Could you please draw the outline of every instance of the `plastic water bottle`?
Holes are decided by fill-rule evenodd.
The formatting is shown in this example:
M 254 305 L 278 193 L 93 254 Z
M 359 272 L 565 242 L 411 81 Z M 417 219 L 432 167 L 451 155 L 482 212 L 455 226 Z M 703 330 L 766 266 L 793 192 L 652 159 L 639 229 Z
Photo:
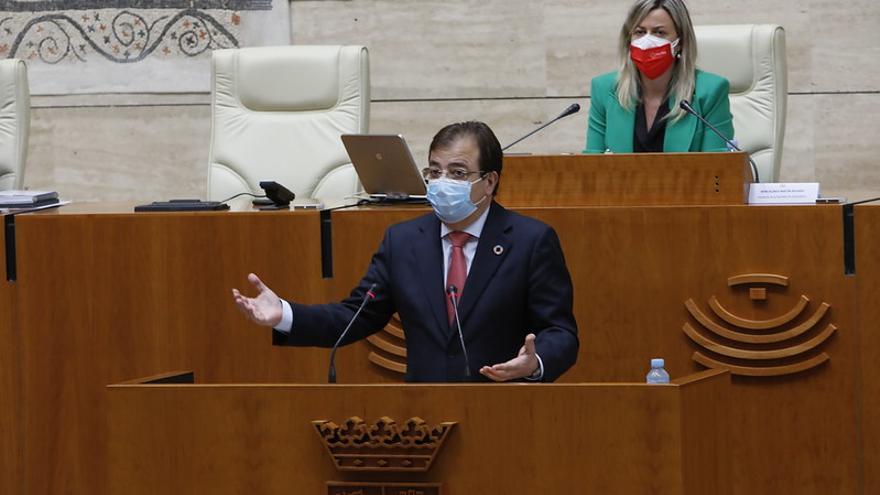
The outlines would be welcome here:
M 651 369 L 646 377 L 646 382 L 649 384 L 664 384 L 669 383 L 670 378 L 668 373 L 664 368 L 665 363 L 663 358 L 653 358 L 651 361 Z

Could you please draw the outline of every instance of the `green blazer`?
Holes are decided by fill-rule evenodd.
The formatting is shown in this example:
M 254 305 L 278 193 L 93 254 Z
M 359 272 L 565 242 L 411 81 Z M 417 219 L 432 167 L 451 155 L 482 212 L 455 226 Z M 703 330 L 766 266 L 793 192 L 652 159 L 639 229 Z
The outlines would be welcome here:
M 602 153 L 608 151 L 619 153 L 631 153 L 633 149 L 633 138 L 635 122 L 635 109 L 628 111 L 621 107 L 615 93 L 617 73 L 611 72 L 594 78 L 591 83 L 591 96 L 585 153 Z M 734 135 L 733 124 L 728 95 L 729 89 L 729 82 L 721 76 L 696 70 L 695 94 L 691 102 L 692 107 L 726 136 L 732 139 Z M 664 152 L 728 151 L 726 144 L 695 117 L 688 114 L 677 121 L 668 123 L 665 134 Z M 670 107 L 674 104 L 670 100 Z

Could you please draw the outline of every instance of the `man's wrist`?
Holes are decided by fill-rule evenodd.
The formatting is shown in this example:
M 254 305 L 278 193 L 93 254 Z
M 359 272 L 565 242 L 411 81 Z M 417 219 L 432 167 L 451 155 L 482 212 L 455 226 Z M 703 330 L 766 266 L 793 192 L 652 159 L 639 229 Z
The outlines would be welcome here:
M 293 317 L 292 309 L 289 303 L 284 300 L 279 298 L 279 301 L 282 307 L 282 315 L 281 319 L 278 324 L 273 326 L 274 329 L 283 333 L 290 333 L 292 329 Z
M 278 297 L 278 304 L 279 314 L 277 320 L 272 326 L 274 328 L 280 325 L 284 319 L 284 304 L 282 299 Z
M 543 379 L 544 373 L 544 368 L 542 360 L 538 354 L 534 354 L 536 359 L 537 365 L 535 369 L 531 374 L 526 377 L 527 380 L 534 381 L 539 381 Z

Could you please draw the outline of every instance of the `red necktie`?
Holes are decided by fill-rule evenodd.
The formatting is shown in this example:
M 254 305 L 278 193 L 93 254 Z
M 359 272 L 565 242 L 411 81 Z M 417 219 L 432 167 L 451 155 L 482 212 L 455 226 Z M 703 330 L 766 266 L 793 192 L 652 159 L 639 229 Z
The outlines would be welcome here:
M 454 286 L 457 290 L 453 296 L 448 294 L 446 299 L 448 316 L 450 324 L 454 321 L 455 311 L 450 297 L 456 297 L 456 305 L 461 299 L 467 275 L 467 265 L 463 250 L 464 245 L 470 240 L 471 235 L 466 232 L 456 231 L 449 233 L 448 236 L 452 244 L 452 252 L 451 261 L 448 270 L 445 290 L 448 290 L 450 286 Z

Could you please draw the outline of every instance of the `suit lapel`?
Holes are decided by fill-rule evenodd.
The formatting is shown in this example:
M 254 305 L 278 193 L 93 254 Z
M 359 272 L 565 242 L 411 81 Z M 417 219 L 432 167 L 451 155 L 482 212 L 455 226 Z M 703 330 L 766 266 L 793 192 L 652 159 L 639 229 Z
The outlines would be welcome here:
M 635 112 L 626 110 L 622 107 L 617 99 L 616 95 L 613 92 L 608 94 L 606 107 L 607 111 L 606 134 L 606 144 L 607 148 L 616 153 L 631 153 L 633 150 L 633 131 L 635 124 Z M 625 132 L 618 132 L 623 129 Z
M 440 233 L 440 227 L 439 220 L 433 215 L 419 226 L 420 234 L 411 244 L 413 261 L 418 267 L 422 282 L 420 286 L 426 301 L 436 320 L 436 325 L 428 325 L 432 330 L 435 338 L 440 342 L 445 344 L 447 336 L 448 321 L 444 291 L 443 270 L 444 263 Z
M 502 262 L 512 248 L 512 244 L 508 234 L 511 228 L 508 224 L 508 212 L 502 207 L 493 201 L 477 246 L 476 253 L 466 280 L 459 309 L 459 314 L 463 326 L 467 321 L 468 317 Z
M 690 151 L 692 142 L 696 133 L 697 119 L 689 114 L 675 122 L 670 122 L 667 126 L 664 139 L 664 152 L 686 152 Z M 692 105 L 696 112 L 700 114 L 702 112 L 698 102 L 695 98 Z M 673 110 L 672 106 L 673 104 L 672 98 L 669 99 L 670 110 Z

